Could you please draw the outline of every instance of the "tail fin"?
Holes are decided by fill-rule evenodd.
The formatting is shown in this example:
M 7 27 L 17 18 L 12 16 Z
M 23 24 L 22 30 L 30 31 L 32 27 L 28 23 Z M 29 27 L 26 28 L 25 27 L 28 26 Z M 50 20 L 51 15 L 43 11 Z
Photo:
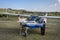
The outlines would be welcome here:
M 44 18 L 45 23 L 47 23 L 47 18 Z M 47 17 L 48 16 L 46 12 L 45 16 Z
M 47 13 L 44 15 L 47 16 Z

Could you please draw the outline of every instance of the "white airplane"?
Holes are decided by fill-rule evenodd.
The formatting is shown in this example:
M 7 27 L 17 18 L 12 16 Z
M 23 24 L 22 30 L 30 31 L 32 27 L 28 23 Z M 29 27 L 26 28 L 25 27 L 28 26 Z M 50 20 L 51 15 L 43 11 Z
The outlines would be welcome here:
M 41 33 L 43 35 L 45 34 L 45 23 L 47 23 L 47 18 L 52 18 L 53 19 L 53 18 L 60 18 L 60 16 L 49 16 L 47 15 L 48 13 L 45 13 L 45 16 L 31 16 L 31 15 L 23 15 L 23 14 L 10 14 L 10 13 L 0 13 L 1 14 L 9 16 L 8 15 L 17 16 L 20 15 L 20 16 L 26 16 L 29 17 L 31 20 L 25 20 L 25 21 L 23 21 L 22 27 L 25 27 L 27 29 L 25 30 L 25 36 L 27 36 L 27 32 L 29 28 L 41 28 Z M 40 22 L 35 21 L 37 20 L 37 18 L 39 19 L 39 18 L 43 20 L 40 20 Z M 32 19 L 34 19 L 32 20 Z M 38 20 L 39 21 L 39 20 Z

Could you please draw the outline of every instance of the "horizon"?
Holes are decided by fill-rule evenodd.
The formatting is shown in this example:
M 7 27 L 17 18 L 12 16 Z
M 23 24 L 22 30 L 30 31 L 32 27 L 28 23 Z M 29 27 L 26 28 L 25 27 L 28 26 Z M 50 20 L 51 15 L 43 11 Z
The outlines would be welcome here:
M 0 3 L 1 4 L 3 5 L 0 5 L 0 8 L 9 8 L 18 10 L 21 9 L 29 11 L 36 11 L 49 12 L 60 12 L 60 0 L 1 0 Z
M 29 12 L 58 12 L 58 11 L 32 11 L 32 10 L 25 10 L 25 9 L 12 9 L 11 7 L 10 9 L 12 9 L 12 10 L 25 10 L 25 11 L 29 11 Z M 9 9 L 9 8 L 0 8 L 0 9 Z M 60 11 L 59 12 L 60 12 Z

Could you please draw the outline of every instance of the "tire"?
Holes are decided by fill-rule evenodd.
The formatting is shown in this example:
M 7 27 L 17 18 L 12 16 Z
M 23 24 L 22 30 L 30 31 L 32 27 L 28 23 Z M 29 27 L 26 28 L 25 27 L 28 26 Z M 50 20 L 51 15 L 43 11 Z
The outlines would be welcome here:
M 27 37 L 27 34 L 25 33 L 24 37 Z
M 45 23 L 42 28 L 41 26 L 41 35 L 45 35 Z

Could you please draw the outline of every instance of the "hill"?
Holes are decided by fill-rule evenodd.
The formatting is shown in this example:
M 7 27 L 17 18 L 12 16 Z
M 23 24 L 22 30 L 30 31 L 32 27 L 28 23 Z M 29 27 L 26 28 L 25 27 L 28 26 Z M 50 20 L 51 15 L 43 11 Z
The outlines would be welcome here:
M 37 12 L 30 11 L 19 9 L 20 10 L 8 8 L 7 9 L 5 8 L 0 8 L 0 12 L 6 12 L 11 13 L 22 14 L 27 14 L 38 15 L 42 15 L 45 13 L 47 12 L 38 12 L 36 11 Z M 56 16 L 60 16 L 60 12 L 48 12 L 49 13 L 51 14 L 47 14 L 50 16 L 52 15 Z M 44 13 L 42 14 L 40 13 Z

